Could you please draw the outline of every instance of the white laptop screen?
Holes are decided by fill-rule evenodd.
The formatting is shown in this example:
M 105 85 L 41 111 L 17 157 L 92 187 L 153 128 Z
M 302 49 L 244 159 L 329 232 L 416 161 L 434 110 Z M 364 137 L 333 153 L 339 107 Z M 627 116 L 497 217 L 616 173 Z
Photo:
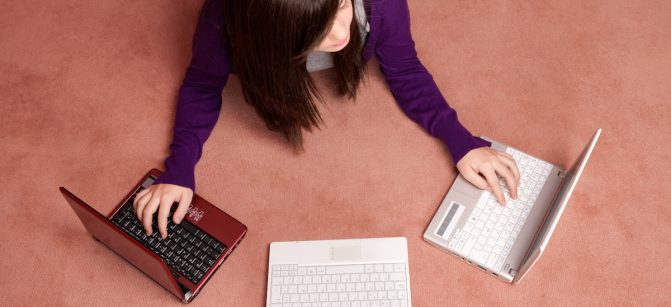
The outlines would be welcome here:
M 555 200 L 548 213 L 545 221 L 541 227 L 536 238 L 529 251 L 529 255 L 536 255 L 540 256 L 540 253 L 533 253 L 539 248 L 544 249 L 551 237 L 553 232 L 580 177 L 596 144 L 600 135 L 601 129 L 598 129 L 589 143 L 575 162 L 569 171 L 569 178 L 562 186 Z M 533 259 L 528 259 L 524 261 L 533 261 Z

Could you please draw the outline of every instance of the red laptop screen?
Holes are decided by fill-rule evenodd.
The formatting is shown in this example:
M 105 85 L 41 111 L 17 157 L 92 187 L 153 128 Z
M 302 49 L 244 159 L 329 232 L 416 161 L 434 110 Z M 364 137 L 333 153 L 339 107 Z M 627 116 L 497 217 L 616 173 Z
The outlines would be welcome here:
M 115 226 L 105 217 L 70 192 L 62 186 L 60 189 L 65 198 L 78 216 L 88 232 L 130 263 L 136 267 L 176 296 L 183 298 L 184 295 L 181 289 L 172 276 L 166 264 L 162 261 L 148 249 L 123 232 Z

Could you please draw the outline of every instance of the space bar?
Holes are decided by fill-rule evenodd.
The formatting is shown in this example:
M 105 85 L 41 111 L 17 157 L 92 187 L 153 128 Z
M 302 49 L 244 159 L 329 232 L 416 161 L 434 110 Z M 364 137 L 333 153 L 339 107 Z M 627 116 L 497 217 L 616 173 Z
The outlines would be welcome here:
M 335 274 L 360 273 L 364 273 L 364 265 L 337 265 L 335 266 L 326 266 L 326 274 Z

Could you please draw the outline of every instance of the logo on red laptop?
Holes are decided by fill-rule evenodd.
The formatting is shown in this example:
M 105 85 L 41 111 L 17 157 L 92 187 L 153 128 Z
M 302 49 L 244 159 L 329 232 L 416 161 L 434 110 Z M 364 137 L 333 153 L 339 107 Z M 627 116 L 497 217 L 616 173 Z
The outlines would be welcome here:
M 202 209 L 202 208 L 194 206 L 192 203 L 187 210 L 187 217 L 185 217 L 193 223 L 197 223 L 204 217 L 207 212 Z

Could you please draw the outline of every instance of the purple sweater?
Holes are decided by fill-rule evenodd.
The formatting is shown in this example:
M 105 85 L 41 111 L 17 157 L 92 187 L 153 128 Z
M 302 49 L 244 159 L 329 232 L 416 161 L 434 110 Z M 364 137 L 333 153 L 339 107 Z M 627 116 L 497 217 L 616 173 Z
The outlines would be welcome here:
M 411 35 L 409 13 L 406 0 L 371 0 L 367 14 L 370 30 L 363 49 L 363 57 L 368 61 L 374 53 L 380 63 L 380 68 L 397 103 L 407 116 L 420 125 L 431 135 L 443 141 L 447 146 L 456 164 L 471 149 L 490 145 L 488 142 L 474 136 L 458 122 L 456 111 L 449 106 L 430 75 L 418 58 Z M 179 93 L 173 140 L 170 148 L 171 154 L 165 161 L 166 172 L 155 182 L 174 184 L 190 188 L 195 191 L 195 166 L 201 156 L 203 145 L 209 136 L 215 125 L 221 109 L 221 93 L 226 84 L 233 65 L 223 23 L 223 0 L 207 0 L 204 6 L 199 19 L 193 41 L 192 58 Z

